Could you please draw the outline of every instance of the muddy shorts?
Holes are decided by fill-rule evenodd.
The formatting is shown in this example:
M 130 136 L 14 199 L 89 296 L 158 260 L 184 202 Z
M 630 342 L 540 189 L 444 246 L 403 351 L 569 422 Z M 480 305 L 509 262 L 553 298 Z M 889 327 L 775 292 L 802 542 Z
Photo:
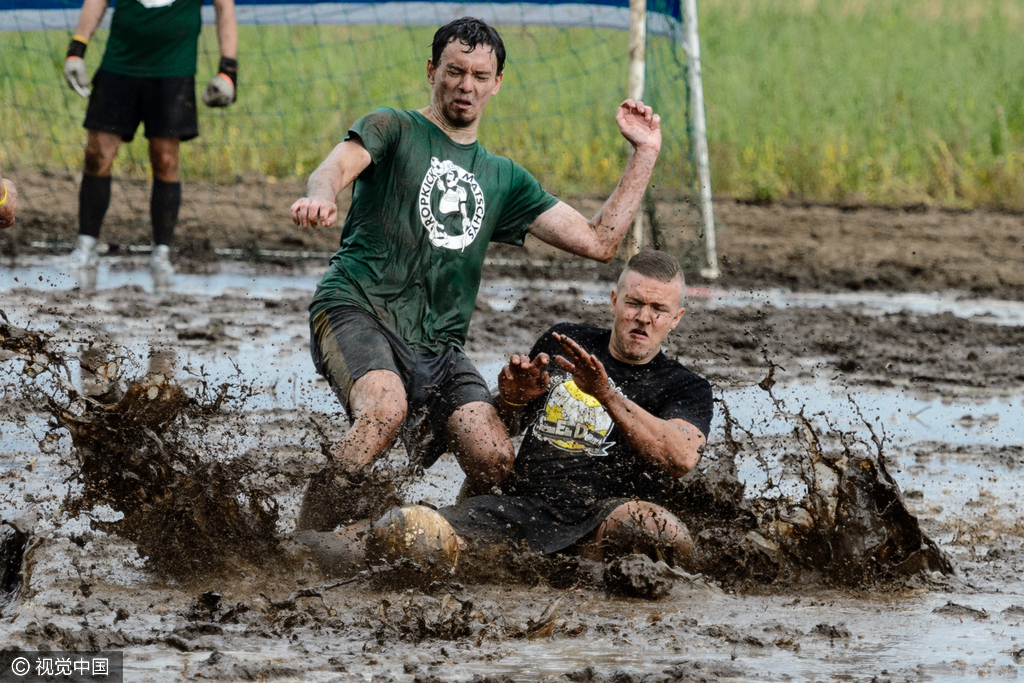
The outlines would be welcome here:
M 101 69 L 94 76 L 84 125 L 86 129 L 118 135 L 126 142 L 132 141 L 140 121 L 145 123 L 145 137 L 177 138 L 183 141 L 198 137 L 198 124 L 194 77 L 141 78 L 112 73 Z
M 440 509 L 439 513 L 446 518 L 458 534 L 471 543 L 484 545 L 503 544 L 518 547 L 525 543 L 531 550 L 549 554 L 564 550 L 584 539 L 601 525 L 608 516 L 619 506 L 630 501 L 630 498 L 608 498 L 583 506 L 562 504 L 556 505 L 540 497 L 507 495 L 503 496 L 484 495 L 470 498 L 455 506 Z
M 460 406 L 479 401 L 494 404 L 485 382 L 468 357 L 460 349 L 450 348 L 440 354 L 412 348 L 374 316 L 355 306 L 341 305 L 318 313 L 311 318 L 311 353 L 317 372 L 327 380 L 344 408 L 348 411 L 348 397 L 354 382 L 371 370 L 389 370 L 400 377 L 406 392 L 408 411 L 401 433 L 411 463 L 427 468 L 448 449 L 443 434 L 449 418 Z

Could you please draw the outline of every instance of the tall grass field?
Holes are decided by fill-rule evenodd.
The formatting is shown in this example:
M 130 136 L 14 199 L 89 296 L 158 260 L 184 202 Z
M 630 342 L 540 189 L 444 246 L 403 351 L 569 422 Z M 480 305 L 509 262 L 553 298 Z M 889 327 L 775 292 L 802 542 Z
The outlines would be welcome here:
M 878 203 L 930 202 L 945 205 L 1024 209 L 1024 0 L 702 0 L 699 7 L 705 95 L 714 192 L 761 199 L 795 196 L 831 201 L 855 196 Z M 377 106 L 422 108 L 430 95 L 424 73 L 432 28 L 313 26 L 244 26 L 240 28 L 240 101 L 224 111 L 201 108 L 201 138 L 182 147 L 185 176 L 229 180 L 240 174 L 306 177 L 357 117 Z M 614 124 L 615 107 L 625 94 L 627 35 L 620 31 L 510 27 L 503 30 L 509 55 L 502 92 L 492 100 L 481 129 L 481 140 L 490 150 L 514 157 L 556 193 L 609 192 L 619 176 L 627 152 Z M 0 166 L 77 172 L 83 159 L 85 102 L 65 86 L 60 73 L 69 33 L 0 31 Z M 647 97 L 663 115 L 666 140 L 655 183 L 661 191 L 684 195 L 693 190 L 687 133 L 685 57 L 668 39 L 649 40 Z M 216 68 L 217 48 L 212 27 L 203 27 L 197 83 L 200 90 Z M 142 130 L 118 161 L 118 174 L 148 174 Z M 86 60 L 91 72 L 99 65 L 106 37 L 102 31 L 90 45 Z

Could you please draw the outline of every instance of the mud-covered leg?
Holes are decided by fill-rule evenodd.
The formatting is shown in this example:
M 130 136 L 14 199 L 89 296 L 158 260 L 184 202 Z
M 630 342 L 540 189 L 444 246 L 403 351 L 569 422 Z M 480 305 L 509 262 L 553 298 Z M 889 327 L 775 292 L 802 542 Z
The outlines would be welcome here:
M 514 449 L 505 427 L 493 405 L 479 401 L 466 404 L 457 409 L 448 420 L 446 427 L 446 436 L 449 446 L 467 477 L 457 498 L 459 502 L 473 496 L 489 493 L 491 488 L 502 483 L 511 470 L 515 455 Z
M 312 476 L 304 497 L 297 524 L 297 530 L 330 531 L 345 523 L 379 514 L 382 501 L 375 499 L 378 493 L 368 480 L 368 467 L 391 447 L 398 435 L 407 412 L 407 402 L 404 388 L 398 375 L 386 370 L 374 370 L 365 374 L 354 383 L 349 395 L 349 408 L 354 418 L 352 426 L 333 452 L 334 460 L 332 464 Z
M 633 553 L 647 555 L 656 561 L 664 561 L 668 564 L 691 570 L 696 560 L 695 547 L 688 530 L 678 517 L 658 505 L 641 501 L 634 501 L 620 505 L 614 510 L 592 536 L 576 546 L 581 557 L 597 561 L 607 561 Z

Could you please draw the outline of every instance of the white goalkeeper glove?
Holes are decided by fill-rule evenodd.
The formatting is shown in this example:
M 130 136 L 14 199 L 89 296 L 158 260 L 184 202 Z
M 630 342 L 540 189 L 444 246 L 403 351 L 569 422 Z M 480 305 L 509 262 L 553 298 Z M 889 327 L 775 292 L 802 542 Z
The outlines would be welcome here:
M 84 60 L 87 43 L 82 37 L 76 35 L 72 40 L 69 46 L 63 70 L 64 77 L 69 86 L 84 98 L 88 98 L 91 94 L 86 66 Z
M 237 70 L 237 60 L 225 57 L 221 57 L 218 74 L 212 78 L 202 95 L 202 100 L 208 107 L 225 107 L 236 101 Z

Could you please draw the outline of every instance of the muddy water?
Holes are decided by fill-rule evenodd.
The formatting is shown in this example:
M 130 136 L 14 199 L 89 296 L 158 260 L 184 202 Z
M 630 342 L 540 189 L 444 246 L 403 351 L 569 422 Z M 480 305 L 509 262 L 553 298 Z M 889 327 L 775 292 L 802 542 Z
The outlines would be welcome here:
M 333 588 L 284 608 L 272 605 L 296 589 L 325 582 L 311 564 L 289 572 L 248 567 L 231 576 L 168 580 L 152 572 L 131 542 L 95 529 L 91 520 L 115 521 L 120 513 L 100 506 L 70 518 L 58 509 L 67 492 L 69 437 L 41 445 L 48 416 L 35 404 L 10 405 L 14 387 L 1 379 L 0 518 L 11 519 L 33 504 L 41 514 L 28 594 L 0 622 L 0 641 L 26 646 L 85 647 L 97 645 L 125 650 L 130 680 L 209 678 L 224 680 L 370 680 L 375 674 L 402 680 L 456 680 L 505 675 L 530 681 L 577 672 L 571 680 L 600 680 L 618 670 L 620 680 L 760 680 L 1015 680 L 1020 673 L 1024 631 L 1024 570 L 1020 433 L 1022 404 L 1015 367 L 986 377 L 993 389 L 974 386 L 951 392 L 941 357 L 932 358 L 914 380 L 881 382 L 871 369 L 837 374 L 820 348 L 823 365 L 791 366 L 774 391 L 789 412 L 801 409 L 854 431 L 860 419 L 849 398 L 889 438 L 888 467 L 904 492 L 907 505 L 956 565 L 956 577 L 923 576 L 906 585 L 849 590 L 749 583 L 740 594 L 721 593 L 710 586 L 678 584 L 669 597 L 655 603 L 608 597 L 598 588 L 473 584 L 448 590 L 473 608 L 439 594 L 377 593 L 360 584 Z M 280 511 L 279 532 L 290 531 L 304 472 L 323 461 L 308 421 L 319 420 L 337 437 L 344 422 L 327 390 L 309 368 L 304 310 L 310 277 L 240 272 L 195 279 L 194 288 L 157 300 L 140 289 L 105 289 L 88 301 L 37 278 L 28 289 L 1 289 L 0 305 L 12 323 L 52 332 L 77 360 L 90 341 L 111 340 L 131 351 L 121 371 L 125 377 L 168 368 L 186 388 L 228 381 L 254 389 L 209 430 L 230 435 L 220 456 L 228 460 L 256 452 L 270 472 Z M 493 377 L 505 353 L 524 350 L 513 328 L 545 327 L 559 317 L 600 315 L 604 294 L 550 284 L 545 307 L 536 308 L 537 290 L 524 283 L 488 283 L 471 337 L 470 350 L 485 376 Z M 731 381 L 719 381 L 719 395 L 754 436 L 770 444 L 790 429 L 776 407 L 753 383 L 767 368 L 748 358 Z M 937 296 L 928 309 L 915 304 L 914 319 L 926 323 L 949 313 L 966 321 L 973 333 L 946 347 L 949 355 L 965 352 L 994 326 L 1014 327 L 1013 316 L 992 314 L 1014 306 Z M 748 496 L 784 494 L 785 462 L 739 463 Z M 459 473 L 450 458 L 441 460 L 408 496 L 442 504 L 454 497 Z M 783 313 L 814 321 L 819 303 L 751 299 L 735 293 L 735 308 L 754 310 L 778 322 Z M 710 334 L 728 334 L 712 321 L 729 296 L 691 298 L 687 323 Z M 839 314 L 854 306 L 857 327 L 903 310 L 870 301 L 829 303 Z M 531 623 L 559 598 L 555 628 L 545 637 L 531 638 Z M 71 361 L 71 383 L 82 390 L 98 379 Z M 728 363 L 691 355 L 677 342 L 685 363 L 716 369 Z M 199 595 L 211 589 L 222 595 L 218 609 L 202 609 Z M 706 461 L 722 451 L 720 414 Z M 137 285 L 147 276 L 126 271 L 113 274 Z

